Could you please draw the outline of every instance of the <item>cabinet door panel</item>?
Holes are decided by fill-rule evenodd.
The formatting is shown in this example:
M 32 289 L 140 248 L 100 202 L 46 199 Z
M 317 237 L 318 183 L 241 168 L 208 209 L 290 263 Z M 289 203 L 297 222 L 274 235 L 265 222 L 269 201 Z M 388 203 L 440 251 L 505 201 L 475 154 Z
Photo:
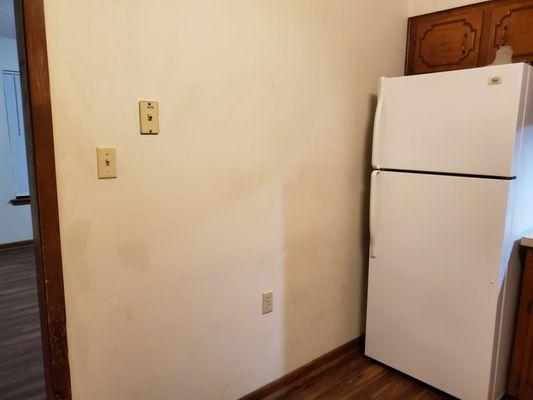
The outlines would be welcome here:
M 414 26 L 414 40 L 411 52 L 411 63 L 409 73 L 420 73 L 452 70 L 478 66 L 481 33 L 484 10 L 476 10 L 467 12 L 442 14 L 419 19 Z
M 521 382 L 520 380 L 518 395 L 519 399 L 533 399 L 533 317 L 532 313 L 533 295 L 533 250 L 530 249 L 528 256 L 528 268 L 529 268 L 524 277 L 524 301 L 523 301 L 521 313 L 526 315 L 522 317 L 528 321 L 523 323 L 523 332 L 520 333 L 525 336 L 525 343 L 524 343 L 521 373 Z
M 512 46 L 514 52 L 513 61 L 517 62 L 526 61 L 533 61 L 533 0 L 525 0 L 518 2 L 494 7 L 491 19 L 491 40 L 489 41 L 488 58 L 487 60 L 490 64 L 494 59 L 496 51 L 500 45 L 504 44 Z
M 533 399 L 533 298 L 533 249 L 528 249 L 524 270 L 521 294 L 520 305 L 516 330 L 512 363 L 507 390 L 509 394 L 520 399 Z

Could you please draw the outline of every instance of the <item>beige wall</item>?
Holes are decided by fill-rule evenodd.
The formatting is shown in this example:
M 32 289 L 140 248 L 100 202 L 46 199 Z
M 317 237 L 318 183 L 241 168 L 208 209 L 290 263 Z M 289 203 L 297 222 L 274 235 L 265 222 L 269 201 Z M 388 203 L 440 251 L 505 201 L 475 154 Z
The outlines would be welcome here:
M 45 1 L 51 78 L 68 325 L 69 351 L 74 398 L 81 399 L 235 399 L 361 334 L 367 245 L 366 215 L 368 184 L 369 129 L 378 76 L 402 73 L 408 0 L 253 0 L 114 0 L 52 0 Z M 160 136 L 139 136 L 137 105 L 139 99 L 160 100 Z M 117 146 L 119 179 L 97 181 L 95 167 L 96 146 Z M 260 315 L 260 292 L 274 289 L 274 313 L 265 316 Z
M 409 12 L 410 16 L 414 16 L 448 9 L 477 3 L 484 1 L 482 0 L 410 0 L 410 6 Z

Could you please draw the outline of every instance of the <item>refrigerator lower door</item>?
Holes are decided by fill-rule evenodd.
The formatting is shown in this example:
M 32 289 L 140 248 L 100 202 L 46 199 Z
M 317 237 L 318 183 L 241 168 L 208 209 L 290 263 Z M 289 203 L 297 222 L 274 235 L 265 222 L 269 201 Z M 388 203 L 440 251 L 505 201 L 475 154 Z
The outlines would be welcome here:
M 509 64 L 447 72 L 382 79 L 375 121 L 373 152 L 373 164 L 375 169 L 393 169 L 457 173 L 488 176 L 511 177 L 517 174 L 515 161 L 519 146 L 526 102 L 528 72 L 532 69 L 525 64 Z
M 411 173 L 375 172 L 373 178 L 371 217 L 373 247 L 370 260 L 365 353 L 370 357 L 401 371 L 461 399 L 481 400 L 492 398 L 492 366 L 495 360 L 498 332 L 498 304 L 500 271 L 506 257 L 503 244 L 506 233 L 506 218 L 509 193 L 513 181 Z

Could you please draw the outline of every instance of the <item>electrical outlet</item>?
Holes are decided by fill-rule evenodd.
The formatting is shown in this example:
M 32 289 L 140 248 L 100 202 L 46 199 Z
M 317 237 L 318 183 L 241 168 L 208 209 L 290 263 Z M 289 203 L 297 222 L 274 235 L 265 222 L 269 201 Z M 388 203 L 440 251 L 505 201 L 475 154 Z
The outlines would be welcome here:
M 273 291 L 270 291 L 262 293 L 262 314 L 272 313 L 273 309 Z

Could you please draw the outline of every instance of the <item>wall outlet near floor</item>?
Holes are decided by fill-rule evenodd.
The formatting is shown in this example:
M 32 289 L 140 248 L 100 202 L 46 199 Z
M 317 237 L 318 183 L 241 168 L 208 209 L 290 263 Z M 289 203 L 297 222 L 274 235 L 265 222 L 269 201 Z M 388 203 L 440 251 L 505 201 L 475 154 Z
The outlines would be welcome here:
M 272 313 L 273 309 L 273 291 L 268 291 L 263 293 L 262 294 L 262 314 Z

